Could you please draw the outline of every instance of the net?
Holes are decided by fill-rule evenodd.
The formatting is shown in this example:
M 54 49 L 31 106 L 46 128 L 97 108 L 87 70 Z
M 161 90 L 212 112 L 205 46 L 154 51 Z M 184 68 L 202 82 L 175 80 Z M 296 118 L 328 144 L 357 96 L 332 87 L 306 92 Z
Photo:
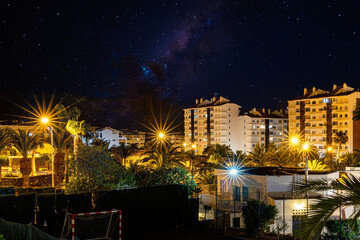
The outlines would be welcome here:
M 121 211 L 117 210 L 111 210 L 113 211 L 100 212 L 96 212 L 75 214 L 67 213 L 64 222 L 61 238 L 74 239 L 121 239 Z

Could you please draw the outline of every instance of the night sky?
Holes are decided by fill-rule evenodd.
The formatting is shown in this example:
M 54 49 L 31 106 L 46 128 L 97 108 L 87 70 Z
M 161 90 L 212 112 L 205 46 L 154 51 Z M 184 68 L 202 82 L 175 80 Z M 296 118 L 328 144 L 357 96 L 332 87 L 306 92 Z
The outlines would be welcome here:
M 232 1 L 219 0 L 209 1 L 157 1 L 153 0 L 137 1 L 8 1 L 0 0 L 0 66 L 1 92 L 33 93 L 71 93 L 92 98 L 108 99 L 134 99 L 149 92 L 161 99 L 172 99 L 180 107 L 192 105 L 197 97 L 211 97 L 215 93 L 226 97 L 248 109 L 255 107 L 277 108 L 286 107 L 288 99 L 301 95 L 304 87 L 316 86 L 330 91 L 333 83 L 341 84 L 345 82 L 355 88 L 360 88 L 360 1 L 325 1 L 321 0 L 297 1 L 250 0 Z

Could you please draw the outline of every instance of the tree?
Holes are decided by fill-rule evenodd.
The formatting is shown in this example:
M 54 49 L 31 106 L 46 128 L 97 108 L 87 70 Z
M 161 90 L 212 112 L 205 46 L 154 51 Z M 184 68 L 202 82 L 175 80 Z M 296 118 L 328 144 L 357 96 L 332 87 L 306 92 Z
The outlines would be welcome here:
M 86 126 L 85 121 L 71 120 L 69 120 L 66 125 L 66 129 L 70 134 L 74 135 L 74 140 L 73 138 L 74 144 L 74 158 L 76 162 L 77 160 L 78 150 L 80 139 L 80 135 L 85 134 L 85 132 Z
M 126 144 L 122 142 L 119 146 L 115 147 L 113 147 L 110 149 L 111 151 L 114 155 L 118 162 L 124 166 L 126 166 L 126 159 L 134 153 L 135 153 L 137 149 L 137 145 L 135 144 L 126 145 Z
M 24 131 L 19 129 L 18 131 L 14 131 L 13 134 L 13 145 L 19 152 L 22 156 L 22 158 L 20 162 L 20 172 L 22 173 L 24 181 L 24 186 L 27 186 L 29 182 L 29 175 L 32 171 L 32 166 L 31 161 L 28 157 L 28 155 L 32 153 L 32 160 L 35 161 L 34 159 L 34 155 L 35 151 L 38 147 L 42 147 L 43 143 L 43 138 L 41 135 L 35 134 L 30 133 L 30 131 Z
M 288 167 L 292 167 L 294 164 L 294 162 L 289 150 L 287 146 L 283 145 L 285 146 L 280 146 L 280 147 L 276 149 L 276 148 L 268 152 L 268 158 L 269 164 L 270 164 L 279 168 Z
M 11 132 L 9 128 L 1 128 L 0 131 L 0 153 L 2 153 L 6 148 L 11 146 L 12 141 L 12 137 Z M 1 181 L 1 168 L 4 166 L 8 166 L 9 162 L 9 158 L 0 156 L 1 157 L 0 162 L 0 183 Z
M 346 144 L 348 140 L 348 137 L 346 133 L 342 131 L 338 131 L 334 133 L 333 140 L 334 138 L 334 143 L 338 144 L 337 159 L 338 162 L 340 158 L 340 152 L 341 146 L 342 144 Z
M 2 167 L 4 167 L 9 165 L 9 157 L 0 155 L 0 183 L 1 181 L 1 177 L 2 179 L 1 173 Z
M 205 154 L 209 156 L 209 157 L 212 156 L 216 159 L 218 163 L 222 164 L 224 158 L 230 156 L 228 155 L 232 155 L 232 152 L 229 146 L 224 144 L 216 144 L 208 147 L 203 151 L 203 154 Z
M 243 216 L 245 224 L 245 229 L 249 235 L 252 235 L 257 237 L 263 233 L 268 225 L 274 220 L 278 212 L 276 206 L 268 205 L 264 202 L 259 202 L 258 200 L 250 199 L 246 205 L 242 207 Z
M 66 154 L 68 151 L 70 147 L 72 140 L 72 136 L 66 131 L 59 129 L 61 130 L 55 131 L 53 133 L 53 145 L 56 152 L 54 156 L 54 174 L 55 185 L 57 185 L 61 184 L 64 178 L 65 170 L 65 162 Z M 48 137 L 47 142 L 49 143 L 52 141 Z
M 345 167 L 357 167 L 360 163 L 360 154 L 357 152 L 346 152 L 340 157 L 341 161 L 340 160 L 341 164 Z
M 308 169 L 312 171 L 324 171 L 327 167 L 323 162 L 317 159 L 313 159 L 315 160 L 309 160 L 308 163 Z M 302 162 L 301 165 L 301 167 L 305 167 L 306 163 L 304 162 Z
M 141 160 L 142 162 L 154 167 L 155 169 L 158 168 L 175 165 L 175 163 L 179 161 L 180 155 L 181 154 L 177 151 L 177 147 L 174 147 L 170 144 L 158 144 L 160 145 L 156 145 L 151 149 L 145 152 L 143 155 L 147 156 Z
M 75 162 L 70 162 L 70 165 L 68 173 L 69 177 L 69 182 L 65 184 L 65 192 L 68 193 L 90 192 L 95 194 L 100 191 L 113 190 L 122 187 L 131 187 L 135 185 L 135 178 L 123 167 L 116 163 L 108 149 L 101 146 L 80 146 L 79 148 L 77 165 L 79 170 L 75 171 Z
M 300 233 L 301 239 L 306 240 L 316 240 L 320 239 L 321 233 L 326 223 L 330 218 L 331 215 L 340 207 L 354 206 L 354 213 L 349 220 L 352 228 L 356 228 L 356 222 L 360 215 L 360 179 L 352 174 L 347 177 L 343 177 L 329 181 L 328 179 L 323 179 L 309 180 L 307 184 L 300 182 L 296 183 L 296 188 L 300 193 L 304 193 L 306 191 L 336 191 L 337 193 L 333 195 L 319 199 L 315 204 L 311 206 L 309 216 L 304 227 L 302 229 Z
M 268 152 L 267 152 L 265 147 L 260 145 L 258 142 L 253 149 L 249 154 L 248 157 L 251 162 L 249 163 L 252 165 L 258 167 L 263 167 L 268 166 L 268 162 L 269 156 Z
M 188 191 L 188 195 L 190 196 L 194 193 L 196 186 L 197 186 L 195 182 L 192 178 L 187 170 L 181 167 L 161 167 L 154 170 L 153 175 L 154 181 L 156 185 L 180 184 L 187 186 Z

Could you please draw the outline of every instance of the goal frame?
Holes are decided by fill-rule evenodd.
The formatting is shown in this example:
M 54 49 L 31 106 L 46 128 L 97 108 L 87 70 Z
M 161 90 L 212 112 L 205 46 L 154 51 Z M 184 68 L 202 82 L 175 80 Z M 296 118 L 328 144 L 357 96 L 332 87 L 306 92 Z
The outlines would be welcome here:
M 118 213 L 119 213 L 119 240 L 123 239 L 122 238 L 122 210 L 113 210 L 109 211 L 103 211 L 93 212 L 83 213 L 71 214 L 72 228 L 72 240 L 75 240 L 75 217 L 80 216 L 96 215 L 101 214 Z

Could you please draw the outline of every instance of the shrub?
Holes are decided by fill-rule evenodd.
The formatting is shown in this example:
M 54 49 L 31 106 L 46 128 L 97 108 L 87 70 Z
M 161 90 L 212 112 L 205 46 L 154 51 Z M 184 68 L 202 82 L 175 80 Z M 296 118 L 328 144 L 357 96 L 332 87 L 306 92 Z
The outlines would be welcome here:
M 357 223 L 357 227 L 354 228 L 356 229 L 352 229 L 349 224 L 349 220 L 342 220 L 341 223 L 341 235 L 340 232 L 340 221 L 338 220 L 331 220 L 326 222 L 325 226 L 327 231 L 322 236 L 324 240 L 333 240 L 338 239 L 347 240 L 358 239 L 360 236 L 359 231 L 360 233 L 360 222 L 358 219 Z
M 266 203 L 251 199 L 252 200 L 249 200 L 247 205 L 242 207 L 243 217 L 245 224 L 245 229 L 249 235 L 252 235 L 257 236 L 262 234 L 268 226 L 275 218 L 278 212 L 278 211 L 275 206 L 269 205 L 266 204 Z

